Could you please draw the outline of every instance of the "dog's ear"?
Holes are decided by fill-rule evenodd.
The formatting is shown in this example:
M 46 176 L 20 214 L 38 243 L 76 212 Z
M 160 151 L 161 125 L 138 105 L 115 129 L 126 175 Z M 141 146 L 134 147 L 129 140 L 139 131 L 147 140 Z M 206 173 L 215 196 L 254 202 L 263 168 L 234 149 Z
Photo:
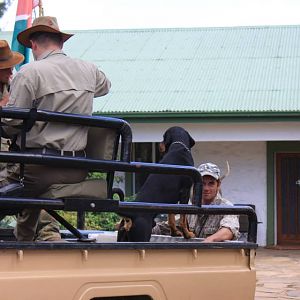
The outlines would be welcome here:
M 195 140 L 191 137 L 189 133 L 187 131 L 187 133 L 189 137 L 190 148 L 192 148 L 195 144 Z
M 172 138 L 171 132 L 171 128 L 170 128 L 164 133 L 163 138 L 162 144 L 164 144 L 165 152 L 167 152 L 169 148 L 169 147 L 173 141 Z

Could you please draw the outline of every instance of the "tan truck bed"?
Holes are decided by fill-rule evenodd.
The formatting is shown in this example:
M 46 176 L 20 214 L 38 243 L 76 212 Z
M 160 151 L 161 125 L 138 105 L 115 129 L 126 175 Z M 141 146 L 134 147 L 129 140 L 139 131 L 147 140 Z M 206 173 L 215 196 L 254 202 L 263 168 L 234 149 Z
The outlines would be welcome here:
M 160 300 L 165 299 L 173 300 L 202 299 L 235 299 L 240 300 L 254 299 L 256 279 L 256 273 L 254 265 L 255 249 L 255 244 L 245 242 L 201 243 L 199 241 L 181 242 L 170 237 L 170 243 L 153 242 L 147 243 L 85 243 L 72 242 L 50 243 L 27 243 L 5 242 L 0 244 L 0 281 L 1 299 L 17 300 L 52 299 L 58 300 L 79 299 L 83 300 L 94 299 L 137 299 L 141 300 L 150 299 Z

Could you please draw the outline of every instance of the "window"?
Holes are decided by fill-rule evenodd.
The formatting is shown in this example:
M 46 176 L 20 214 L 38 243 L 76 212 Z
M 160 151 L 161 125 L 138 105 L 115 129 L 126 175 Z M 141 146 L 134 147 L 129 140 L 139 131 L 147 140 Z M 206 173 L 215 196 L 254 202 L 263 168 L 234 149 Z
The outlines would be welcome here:
M 157 162 L 161 159 L 161 155 L 159 151 L 159 143 L 152 143 L 148 142 L 150 143 L 134 143 L 133 148 L 133 156 L 132 160 L 138 162 Z M 137 173 L 136 173 L 129 176 L 125 179 L 127 180 L 129 184 L 127 186 L 126 191 L 128 190 L 132 191 L 131 194 L 136 194 L 144 183 L 147 178 L 149 174 Z M 131 193 L 127 193 L 128 195 Z

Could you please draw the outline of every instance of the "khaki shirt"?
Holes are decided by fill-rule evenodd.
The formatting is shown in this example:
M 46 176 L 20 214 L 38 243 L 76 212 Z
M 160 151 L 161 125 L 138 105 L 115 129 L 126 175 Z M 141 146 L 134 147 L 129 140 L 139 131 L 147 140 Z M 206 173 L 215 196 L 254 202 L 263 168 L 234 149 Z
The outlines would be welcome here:
M 189 215 L 188 218 L 190 229 L 193 230 L 197 237 L 201 238 L 205 238 L 215 233 L 223 227 L 230 229 L 233 234 L 234 238 L 232 239 L 238 239 L 240 234 L 239 233 L 239 217 L 236 215 L 209 215 L 206 219 L 204 215 Z M 222 198 L 220 194 L 217 194 L 216 198 L 212 201 L 211 205 L 233 205 L 228 199 Z
M 93 98 L 107 94 L 111 86 L 110 82 L 106 77 L 94 64 L 81 60 L 68 57 L 60 50 L 48 51 L 41 56 L 38 60 L 23 66 L 13 79 L 11 85 L 8 107 L 29 108 L 35 107 L 39 109 L 58 112 L 91 115 L 92 113 Z M 31 148 L 43 148 L 43 147 L 73 151 L 82 150 L 86 147 L 87 137 L 87 128 L 80 126 L 74 126 L 65 124 L 37 122 L 27 134 L 26 141 L 26 147 Z M 4 122 L 9 125 L 16 125 L 21 122 L 17 120 L 5 119 Z M 10 127 L 4 129 L 9 134 L 15 134 L 16 130 Z M 20 145 L 20 137 L 18 137 L 17 144 Z

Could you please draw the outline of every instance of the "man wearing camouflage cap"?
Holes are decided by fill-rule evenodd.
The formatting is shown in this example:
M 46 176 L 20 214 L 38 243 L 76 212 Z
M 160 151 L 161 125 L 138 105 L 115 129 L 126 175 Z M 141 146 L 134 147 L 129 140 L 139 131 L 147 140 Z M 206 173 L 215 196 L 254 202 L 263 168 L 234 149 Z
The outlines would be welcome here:
M 189 215 L 189 224 L 193 229 L 196 237 L 203 238 L 205 242 L 215 242 L 236 239 L 239 237 L 239 223 L 238 216 L 234 215 Z M 230 201 L 222 197 L 220 193 L 221 182 L 222 180 L 219 167 L 211 162 L 200 164 L 198 169 L 202 177 L 203 186 L 202 199 L 202 204 L 207 205 L 233 205 Z

